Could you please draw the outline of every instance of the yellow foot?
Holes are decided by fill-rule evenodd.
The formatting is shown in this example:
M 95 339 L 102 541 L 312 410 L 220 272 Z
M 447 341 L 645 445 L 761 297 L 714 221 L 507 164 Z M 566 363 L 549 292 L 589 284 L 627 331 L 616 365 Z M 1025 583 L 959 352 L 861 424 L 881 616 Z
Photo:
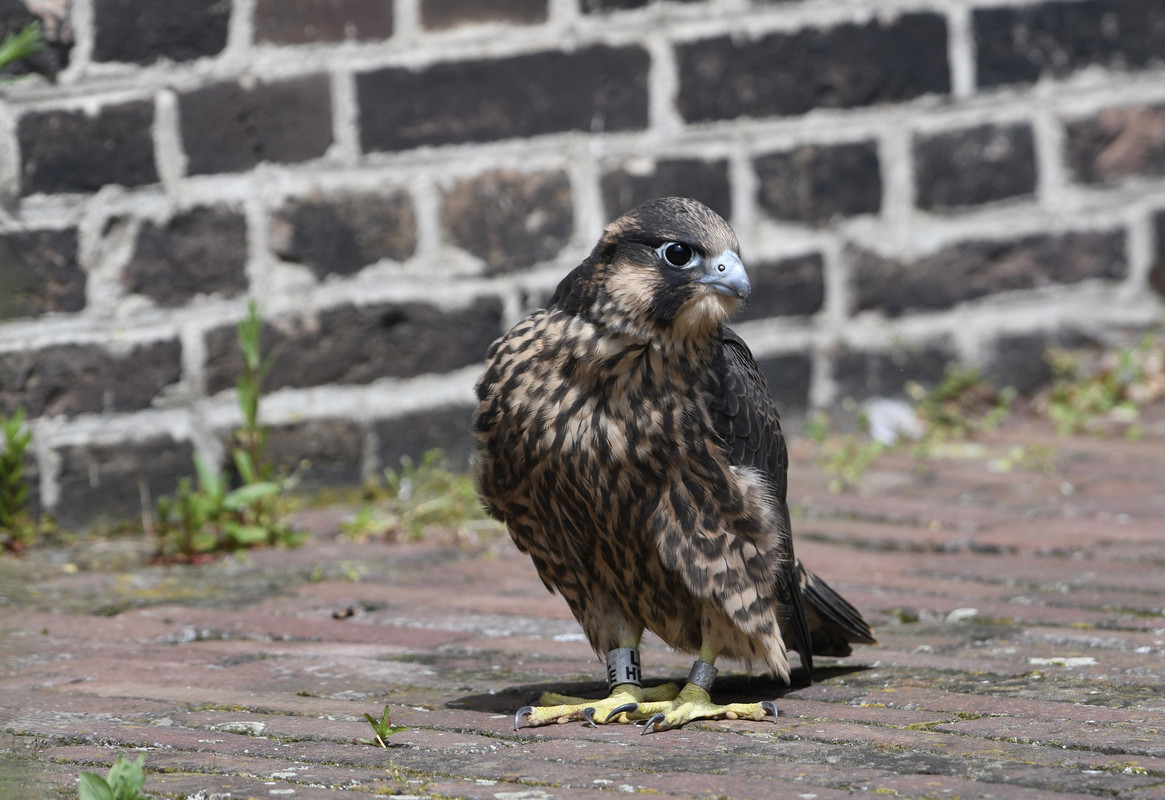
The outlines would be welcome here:
M 709 693 L 701 687 L 688 683 L 673 700 L 660 702 L 642 702 L 634 709 L 620 708 L 616 710 L 635 720 L 643 720 L 643 733 L 666 730 L 679 727 L 693 720 L 706 719 L 739 719 L 762 721 L 770 717 L 775 721 L 778 710 L 772 701 L 753 703 L 734 703 L 726 705 L 719 705 L 712 703 Z
M 673 682 L 645 689 L 631 684 L 618 685 L 607 698 L 598 700 L 574 697 L 548 692 L 541 695 L 538 706 L 524 706 L 515 714 L 514 729 L 518 729 L 524 716 L 530 727 L 583 720 L 592 726 L 613 722 L 626 724 L 631 719 L 625 711 L 637 709 L 645 703 L 664 703 L 676 699 L 680 688 Z

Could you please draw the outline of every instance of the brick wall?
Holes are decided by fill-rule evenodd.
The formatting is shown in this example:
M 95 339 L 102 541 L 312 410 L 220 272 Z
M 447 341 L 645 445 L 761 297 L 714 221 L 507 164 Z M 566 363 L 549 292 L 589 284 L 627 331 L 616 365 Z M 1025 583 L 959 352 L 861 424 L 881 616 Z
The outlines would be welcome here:
M 1045 341 L 1100 338 L 1161 321 L 1165 274 L 1165 4 L 1156 0 L 674 0 L 68 0 L 0 0 L 0 27 L 43 15 L 53 46 L 19 69 L 35 73 L 0 90 L 0 413 L 24 404 L 32 418 L 39 501 L 71 526 L 133 512 L 143 487 L 169 492 L 195 452 L 221 459 L 224 440 L 239 420 L 231 388 L 238 368 L 232 328 L 254 296 L 266 315 L 265 343 L 277 354 L 265 410 L 274 452 L 283 462 L 312 459 L 309 483 L 350 482 L 433 444 L 464 453 L 472 384 L 486 347 L 586 254 L 606 221 L 641 200 L 668 193 L 699 197 L 731 220 L 740 236 L 757 294 L 739 322 L 789 416 L 851 396 L 897 393 L 906 379 L 932 380 L 950 358 L 979 365 L 1003 381 L 1030 387 L 1048 374 L 1039 356 Z

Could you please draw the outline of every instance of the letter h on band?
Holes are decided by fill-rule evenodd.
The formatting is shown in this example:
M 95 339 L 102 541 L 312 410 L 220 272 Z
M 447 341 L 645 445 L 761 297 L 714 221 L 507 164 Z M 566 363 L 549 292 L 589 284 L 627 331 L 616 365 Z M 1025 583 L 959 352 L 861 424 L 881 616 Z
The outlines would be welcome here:
M 634 648 L 616 648 L 607 653 L 606 658 L 609 689 L 618 685 L 627 684 L 641 686 L 641 672 L 638 651 Z

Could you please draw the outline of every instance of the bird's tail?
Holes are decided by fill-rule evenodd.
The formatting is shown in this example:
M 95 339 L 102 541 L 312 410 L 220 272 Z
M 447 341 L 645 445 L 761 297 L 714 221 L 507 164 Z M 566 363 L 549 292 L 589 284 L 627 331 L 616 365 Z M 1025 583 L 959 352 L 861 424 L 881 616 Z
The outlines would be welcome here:
M 813 655 L 840 657 L 847 656 L 852 652 L 850 644 L 876 644 L 872 631 L 857 609 L 842 597 L 819 577 L 805 568 L 798 559 L 797 574 L 808 619 Z

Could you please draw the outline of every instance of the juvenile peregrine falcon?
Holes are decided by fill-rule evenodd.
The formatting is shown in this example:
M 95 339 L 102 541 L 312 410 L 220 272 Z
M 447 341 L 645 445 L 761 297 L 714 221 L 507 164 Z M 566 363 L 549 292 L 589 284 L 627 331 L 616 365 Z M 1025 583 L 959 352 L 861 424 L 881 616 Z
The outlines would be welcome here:
M 665 198 L 644 203 L 610 225 L 588 258 L 561 281 L 547 308 L 533 312 L 492 345 L 476 393 L 477 480 L 488 513 L 505 523 L 518 548 L 530 555 L 545 586 L 563 596 L 597 654 L 606 656 L 611 696 L 599 701 L 548 694 L 516 714 L 533 725 L 573 719 L 601 722 L 644 720 L 644 731 L 674 728 L 694 719 L 737 718 L 760 720 L 777 714 L 773 702 L 715 705 L 709 695 L 718 656 L 739 660 L 790 681 L 786 648 L 796 650 L 810 678 L 813 654 L 848 655 L 850 642 L 873 643 L 872 632 L 856 610 L 798 562 L 794 556 L 786 498 L 787 453 L 775 406 L 747 345 L 724 325 L 728 316 L 751 292 L 736 238 L 726 221 L 702 204 L 685 198 Z M 641 688 L 638 649 L 645 628 L 674 648 L 698 655 L 686 685 Z

